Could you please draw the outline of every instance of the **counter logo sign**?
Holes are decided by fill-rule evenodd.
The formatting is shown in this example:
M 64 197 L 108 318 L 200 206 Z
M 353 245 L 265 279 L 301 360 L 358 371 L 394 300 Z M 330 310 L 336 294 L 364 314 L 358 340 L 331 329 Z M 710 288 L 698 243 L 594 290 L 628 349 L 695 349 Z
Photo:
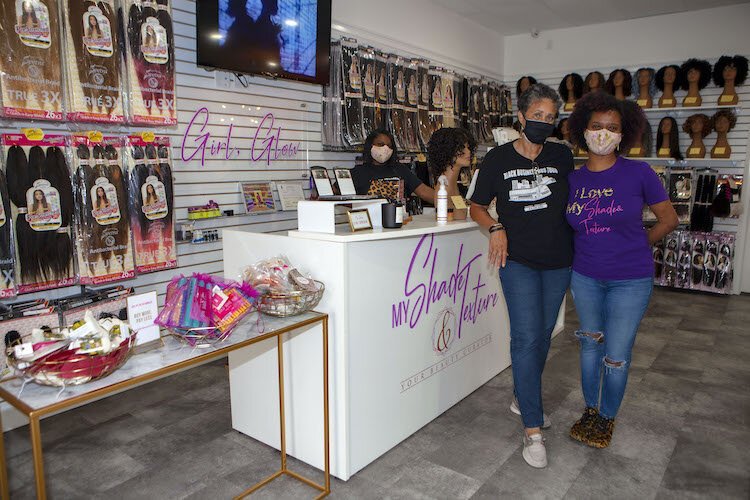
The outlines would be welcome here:
M 444 355 L 450 348 L 454 341 L 454 332 L 456 331 L 457 319 L 454 312 L 451 308 L 447 308 L 439 313 L 433 328 L 432 344 L 434 352 L 440 355 Z

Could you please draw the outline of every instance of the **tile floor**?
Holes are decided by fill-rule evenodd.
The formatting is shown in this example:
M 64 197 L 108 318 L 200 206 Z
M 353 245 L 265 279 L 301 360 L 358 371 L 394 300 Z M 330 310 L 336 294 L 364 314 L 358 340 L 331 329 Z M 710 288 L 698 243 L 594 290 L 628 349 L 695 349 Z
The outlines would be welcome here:
M 543 470 L 531 469 L 520 456 L 521 424 L 508 410 L 512 381 L 508 369 L 346 482 L 334 480 L 332 498 L 496 499 L 501 498 L 660 498 L 750 498 L 750 296 L 725 297 L 657 290 L 641 328 L 634 352 L 630 380 L 611 447 L 596 451 L 572 441 L 566 432 L 582 410 L 577 371 L 577 349 L 571 335 L 577 324 L 574 311 L 569 311 L 565 333 L 554 339 L 544 377 L 545 408 L 554 422 L 547 435 L 549 466 Z M 277 452 L 231 429 L 226 369 L 220 361 L 42 421 L 49 497 L 53 499 L 113 498 L 120 499 L 228 499 L 270 472 L 277 464 Z M 5 434 L 13 499 L 34 498 L 32 464 L 26 427 Z M 312 491 L 293 480 L 282 479 L 261 492 L 258 498 L 313 498 Z M 297 469 L 312 475 L 316 472 L 292 460 Z

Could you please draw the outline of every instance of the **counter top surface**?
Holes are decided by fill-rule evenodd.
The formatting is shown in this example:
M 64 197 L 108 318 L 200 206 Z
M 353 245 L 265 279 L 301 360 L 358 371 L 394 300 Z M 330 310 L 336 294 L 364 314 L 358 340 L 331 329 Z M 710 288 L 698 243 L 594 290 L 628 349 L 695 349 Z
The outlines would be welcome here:
M 453 221 L 438 226 L 434 214 L 415 215 L 412 221 L 398 229 L 390 229 L 378 228 L 356 232 L 352 232 L 347 224 L 341 224 L 337 226 L 335 234 L 294 231 L 289 231 L 287 236 L 295 238 L 345 243 L 393 239 L 420 236 L 424 234 L 450 232 L 471 229 L 478 229 L 478 225 L 473 220 Z

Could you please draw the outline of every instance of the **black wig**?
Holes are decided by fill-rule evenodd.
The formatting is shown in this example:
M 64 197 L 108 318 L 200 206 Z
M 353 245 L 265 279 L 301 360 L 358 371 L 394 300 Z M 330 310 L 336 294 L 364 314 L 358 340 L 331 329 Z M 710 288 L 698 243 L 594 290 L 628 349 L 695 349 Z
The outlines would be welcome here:
M 681 70 L 679 66 L 675 65 L 668 65 L 664 66 L 658 70 L 655 76 L 655 82 L 658 89 L 663 92 L 664 90 L 664 76 L 667 69 L 670 68 L 674 69 L 675 73 L 675 81 L 673 85 L 673 90 L 679 90 L 682 85 L 682 81 Z
M 732 56 L 721 56 L 714 66 L 713 71 L 713 80 L 716 86 L 722 87 L 725 85 L 723 74 L 724 69 L 728 66 L 735 66 L 737 73 L 734 84 L 738 86 L 743 84 L 747 78 L 748 70 L 748 60 L 746 57 L 739 55 Z
M 459 128 L 443 128 L 434 132 L 428 144 L 427 153 L 430 171 L 435 179 L 444 174 L 447 169 L 463 151 L 464 147 L 468 145 L 470 151 L 473 159 L 477 146 L 477 144 L 473 137 L 466 130 Z
M 596 77 L 599 79 L 600 85 L 597 89 L 599 90 L 603 90 L 605 85 L 606 80 L 605 80 L 604 76 L 601 72 L 597 71 L 593 71 L 588 73 L 584 81 L 583 93 L 586 94 L 592 91 L 590 83 L 592 78 Z
M 529 85 L 529 86 L 533 85 L 537 83 L 537 79 L 532 76 L 522 76 L 522 77 L 518 79 L 516 86 L 516 94 L 517 98 L 520 97 L 521 93 L 521 83 L 524 78 L 528 79 Z
M 565 75 L 560 83 L 558 90 L 564 102 L 567 102 L 569 97 L 567 86 L 567 81 L 568 77 L 572 77 L 573 81 L 573 95 L 576 100 L 582 97 L 583 93 L 583 88 L 584 84 L 583 79 L 581 75 L 576 73 L 571 73 L 566 75 Z
M 691 58 L 683 63 L 680 69 L 681 75 L 682 90 L 689 90 L 688 73 L 689 71 L 694 69 L 699 71 L 700 75 L 699 81 L 698 83 L 699 89 L 703 89 L 707 86 L 711 79 L 712 67 L 708 61 Z
M 672 126 L 669 135 L 669 142 L 670 156 L 678 161 L 683 159 L 679 144 L 679 128 L 675 119 L 669 116 L 663 118 L 659 123 L 656 138 L 656 149 L 658 150 L 662 146 L 664 135 L 662 131 L 662 124 L 666 121 L 670 121 Z
M 620 68 L 621 69 L 616 69 L 611 72 L 605 84 L 604 88 L 610 95 L 615 95 L 615 88 L 614 79 L 619 71 L 623 76 L 623 83 L 622 87 L 624 96 L 630 96 L 632 89 L 632 76 L 630 72 L 626 69 Z

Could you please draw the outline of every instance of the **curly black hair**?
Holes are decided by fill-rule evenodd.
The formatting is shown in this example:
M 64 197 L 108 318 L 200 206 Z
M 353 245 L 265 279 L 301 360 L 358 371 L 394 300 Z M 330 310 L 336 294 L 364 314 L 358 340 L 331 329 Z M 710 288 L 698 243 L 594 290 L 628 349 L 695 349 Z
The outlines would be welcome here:
M 622 87 L 624 96 L 630 96 L 632 91 L 632 77 L 631 73 L 627 70 L 622 68 L 618 68 L 611 72 L 605 84 L 605 89 L 610 95 L 615 95 L 615 88 L 614 79 L 618 72 L 621 72 L 623 75 L 623 83 Z
M 521 93 L 521 83 L 524 78 L 528 79 L 529 85 L 530 86 L 536 84 L 537 82 L 536 78 L 532 76 L 522 76 L 522 77 L 518 79 L 516 86 L 516 94 L 517 98 L 520 97 Z
M 702 123 L 701 128 L 702 126 L 701 134 L 703 138 L 704 138 L 712 132 L 712 122 L 710 117 L 705 114 L 700 113 L 698 114 L 693 114 L 687 118 L 683 125 L 683 131 L 690 136 L 692 136 L 692 126 L 695 121 L 700 120 Z
M 444 174 L 448 167 L 453 164 L 456 159 L 463 151 L 464 147 L 468 145 L 470 151 L 473 159 L 478 144 L 468 131 L 461 128 L 450 128 L 444 127 L 434 132 L 431 137 L 427 146 L 427 154 L 430 171 L 435 179 Z
M 657 152 L 663 143 L 664 134 L 662 131 L 662 124 L 666 121 L 671 121 L 671 130 L 669 133 L 669 148 L 671 157 L 677 160 L 682 160 L 683 156 L 680 150 L 679 141 L 679 129 L 676 120 L 672 117 L 666 116 L 659 123 L 656 138 L 656 146 Z
M 571 142 L 584 151 L 588 151 L 584 133 L 587 128 L 593 113 L 613 111 L 619 114 L 621 119 L 622 139 L 620 145 L 620 151 L 629 151 L 633 144 L 637 143 L 645 127 L 646 117 L 642 109 L 632 101 L 619 101 L 613 95 L 603 92 L 592 92 L 585 95 L 578 101 L 574 110 L 569 118 L 568 124 Z
M 732 110 L 728 109 L 719 109 L 711 118 L 710 127 L 715 131 L 715 124 L 719 118 L 724 117 L 729 120 L 729 126 L 730 130 L 736 126 L 737 120 L 737 116 Z
M 735 80 L 735 85 L 742 85 L 745 81 L 748 74 L 748 60 L 746 57 L 739 55 L 732 56 L 721 56 L 714 66 L 713 71 L 713 80 L 715 84 L 720 87 L 724 86 L 724 81 L 723 72 L 726 67 L 730 65 L 736 67 L 737 73 Z
M 393 153 L 387 164 L 392 166 L 398 162 L 398 153 L 396 141 L 392 133 L 385 129 L 377 129 L 370 132 L 365 141 L 362 158 L 363 158 L 363 164 L 369 166 L 373 165 L 373 159 L 371 153 L 371 149 L 376 138 L 381 135 L 387 136 L 391 142 L 391 149 L 393 149 Z
M 675 65 L 668 65 L 664 66 L 657 71 L 655 78 L 656 85 L 659 90 L 663 92 L 664 90 L 664 77 L 666 70 L 670 68 L 674 69 L 675 73 L 675 81 L 673 85 L 673 90 L 678 90 L 682 87 L 681 71 L 679 66 Z
M 684 90 L 689 90 L 688 72 L 693 69 L 698 70 L 700 74 L 698 85 L 700 89 L 704 89 L 711 80 L 712 68 L 711 64 L 705 60 L 700 60 L 695 58 L 691 58 L 684 62 L 680 68 L 682 88 Z
M 571 73 L 564 76 L 559 85 L 558 91 L 562 98 L 563 102 L 567 102 L 569 95 L 568 96 L 567 81 L 568 77 L 572 77 L 573 81 L 573 94 L 575 99 L 579 99 L 583 94 L 583 87 L 584 83 L 581 75 L 576 73 Z
M 593 71 L 588 73 L 584 81 L 583 93 L 586 94 L 592 91 L 590 84 L 592 78 L 597 76 L 600 82 L 600 87 L 598 87 L 600 90 L 604 88 L 605 80 L 604 75 L 598 71 Z
M 559 140 L 563 140 L 564 139 L 563 135 L 562 130 L 563 125 L 568 121 L 568 118 L 562 118 L 558 123 L 552 135 Z

